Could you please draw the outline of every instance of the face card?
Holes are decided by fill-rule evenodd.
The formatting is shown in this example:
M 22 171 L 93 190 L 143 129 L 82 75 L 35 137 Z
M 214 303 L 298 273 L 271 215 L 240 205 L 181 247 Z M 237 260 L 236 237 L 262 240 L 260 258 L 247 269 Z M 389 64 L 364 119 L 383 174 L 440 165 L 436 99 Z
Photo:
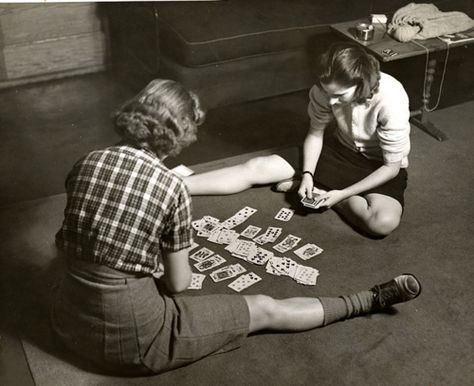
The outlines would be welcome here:
M 210 274 L 211 279 L 215 282 L 218 282 L 235 277 L 246 271 L 246 269 L 241 265 L 237 263 L 232 265 L 226 266 L 218 269 L 214 271 Z
M 226 261 L 224 258 L 217 254 L 215 254 L 207 259 L 193 265 L 201 272 L 214 268 L 222 264 Z
M 290 235 L 286 236 L 285 239 L 278 244 L 274 246 L 273 247 L 273 248 L 282 253 L 284 253 L 294 248 L 301 240 L 301 238 L 290 234 Z
M 323 249 L 318 246 L 314 244 L 307 244 L 303 246 L 294 251 L 295 254 L 299 257 L 304 260 L 307 260 L 313 258 L 313 257 L 318 255 L 323 252 Z
M 290 220 L 294 214 L 295 211 L 293 209 L 285 208 L 281 208 L 274 218 L 277 220 L 286 222 Z
M 206 275 L 197 273 L 192 273 L 192 277 L 191 282 L 188 288 L 189 289 L 195 289 L 197 290 L 202 288 L 202 285 Z
M 241 291 L 262 280 L 258 275 L 252 272 L 247 273 L 249 274 L 245 274 L 241 276 L 227 286 L 237 292 L 241 292 Z
M 210 256 L 214 254 L 214 252 L 207 248 L 203 247 L 189 256 L 189 258 L 197 262 L 199 262 L 203 261 L 209 257 Z
M 243 237 L 247 237 L 246 238 L 252 239 L 260 232 L 262 228 L 256 226 L 250 225 L 241 233 L 242 238 Z

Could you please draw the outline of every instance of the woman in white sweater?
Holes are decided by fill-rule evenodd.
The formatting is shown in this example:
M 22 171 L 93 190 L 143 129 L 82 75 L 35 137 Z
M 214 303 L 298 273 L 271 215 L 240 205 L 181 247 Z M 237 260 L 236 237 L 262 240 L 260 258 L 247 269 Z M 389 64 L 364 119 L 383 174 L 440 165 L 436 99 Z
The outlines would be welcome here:
M 404 205 L 404 191 L 407 185 L 408 156 L 410 149 L 409 99 L 401 83 L 391 76 L 380 72 L 379 62 L 359 46 L 348 43 L 340 43 L 332 46 L 320 57 L 317 82 L 310 90 L 308 112 L 310 120 L 310 127 L 303 145 L 301 165 L 296 165 L 294 160 L 284 153 L 254 158 L 242 164 L 189 177 L 185 181 L 192 194 L 233 194 L 255 185 L 274 183 L 277 191 L 297 190 L 300 197 L 317 198 L 315 209 L 334 208 L 353 226 L 363 233 L 377 237 L 389 235 L 399 225 Z

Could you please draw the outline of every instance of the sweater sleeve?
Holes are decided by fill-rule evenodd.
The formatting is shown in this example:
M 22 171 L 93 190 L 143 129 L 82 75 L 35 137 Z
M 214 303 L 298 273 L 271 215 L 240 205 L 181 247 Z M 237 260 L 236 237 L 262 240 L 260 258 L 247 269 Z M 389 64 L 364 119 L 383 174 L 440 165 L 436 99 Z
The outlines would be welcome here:
M 384 162 L 389 163 L 398 162 L 408 155 L 410 148 L 410 125 L 409 120 L 410 116 L 408 96 L 402 86 L 396 89 L 392 88 L 389 95 L 385 95 L 378 115 L 378 121 L 377 134 L 382 151 Z
M 318 86 L 314 85 L 311 89 L 309 93 L 309 98 L 308 113 L 310 120 L 310 127 L 314 129 L 319 129 L 323 126 L 325 126 L 334 119 L 334 116 L 327 97 L 324 93 Z

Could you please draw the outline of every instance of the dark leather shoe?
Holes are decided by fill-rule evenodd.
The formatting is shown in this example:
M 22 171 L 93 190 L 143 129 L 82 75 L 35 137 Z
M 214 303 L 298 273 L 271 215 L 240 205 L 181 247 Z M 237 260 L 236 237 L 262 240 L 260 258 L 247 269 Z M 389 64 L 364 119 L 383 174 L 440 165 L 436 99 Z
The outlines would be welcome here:
M 374 295 L 374 301 L 372 311 L 378 311 L 389 307 L 395 304 L 404 302 L 417 298 L 421 292 L 421 284 L 415 276 L 411 274 L 403 274 L 383 284 L 377 285 L 370 289 Z

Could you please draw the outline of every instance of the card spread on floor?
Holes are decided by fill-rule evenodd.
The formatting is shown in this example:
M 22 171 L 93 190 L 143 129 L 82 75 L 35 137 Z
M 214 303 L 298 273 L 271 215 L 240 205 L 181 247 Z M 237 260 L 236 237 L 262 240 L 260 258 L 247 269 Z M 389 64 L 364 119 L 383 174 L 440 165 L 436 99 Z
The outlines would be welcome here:
M 254 242 L 260 245 L 264 245 L 265 244 L 270 242 L 266 239 L 265 234 L 261 234 L 253 239 Z
M 203 261 L 215 253 L 211 250 L 207 248 L 203 247 L 189 256 L 189 258 L 197 262 L 199 262 Z
M 236 240 L 238 238 L 239 234 L 233 230 L 232 230 L 225 228 L 219 227 L 215 229 L 211 232 L 211 233 L 207 240 L 218 244 L 229 244 Z
M 291 259 L 284 257 L 271 257 L 268 261 L 265 268 L 267 273 L 278 276 L 288 276 L 294 279 L 298 284 L 309 285 L 316 285 L 317 277 L 319 276 L 319 272 L 317 269 L 310 267 L 301 265 L 297 263 Z
M 246 269 L 241 265 L 237 263 L 238 264 L 234 264 L 220 268 L 214 271 L 210 274 L 211 279 L 215 282 L 219 282 L 228 279 L 233 278 L 237 276 L 246 271 Z
M 294 253 L 299 257 L 304 260 L 307 260 L 312 258 L 313 257 L 318 255 L 323 252 L 323 249 L 318 246 L 314 244 L 309 243 L 295 250 Z
M 277 220 L 286 222 L 290 220 L 294 214 L 295 211 L 293 209 L 285 208 L 281 208 L 274 218 Z
M 237 239 L 232 243 L 228 245 L 228 246 L 224 248 L 229 251 L 233 256 L 246 260 L 249 255 L 255 251 L 256 251 L 257 246 L 256 245 L 253 241 L 249 240 Z
M 273 252 L 264 249 L 259 247 L 257 247 L 254 253 L 250 253 L 247 257 L 246 260 L 251 263 L 258 265 L 264 265 L 270 258 L 274 256 Z
M 282 228 L 278 227 L 268 227 L 264 234 L 265 239 L 269 242 L 275 242 L 282 232 Z
M 249 274 L 245 274 L 239 277 L 229 284 L 228 287 L 232 289 L 237 292 L 241 292 L 241 291 L 262 280 L 258 275 L 252 272 L 247 273 Z
M 191 282 L 188 288 L 189 289 L 195 289 L 197 290 L 202 288 L 202 285 L 206 275 L 197 273 L 192 273 L 192 277 Z
M 241 224 L 247 220 L 250 216 L 254 214 L 257 210 L 253 208 L 246 206 L 240 210 L 235 214 L 231 217 L 226 220 L 222 223 L 222 226 L 228 229 L 231 229 Z
M 194 171 L 186 166 L 182 164 L 179 165 L 171 169 L 171 171 L 178 175 L 182 177 L 186 177 L 194 174 Z
M 290 234 L 290 235 L 286 236 L 285 239 L 278 244 L 274 246 L 273 247 L 273 248 L 281 253 L 284 253 L 294 248 L 301 240 L 301 238 Z
M 249 225 L 241 234 L 242 237 L 246 237 L 247 238 L 252 239 L 260 232 L 262 228 L 253 225 Z
M 193 265 L 201 272 L 214 268 L 222 264 L 227 261 L 223 258 L 223 257 L 217 254 L 216 254 L 212 256 L 203 261 L 202 261 L 195 264 Z

